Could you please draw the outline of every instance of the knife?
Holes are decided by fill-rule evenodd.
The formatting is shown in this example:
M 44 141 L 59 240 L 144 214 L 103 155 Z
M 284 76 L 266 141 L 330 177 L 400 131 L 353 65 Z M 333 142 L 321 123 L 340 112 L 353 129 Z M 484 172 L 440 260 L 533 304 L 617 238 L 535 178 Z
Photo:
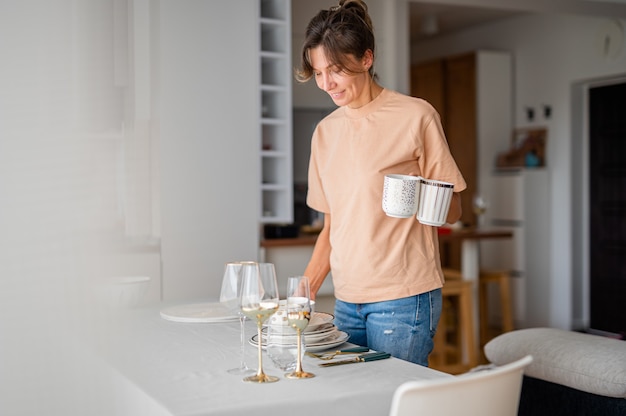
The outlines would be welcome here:
M 389 358 L 391 355 L 385 352 L 373 352 L 371 353 L 362 354 L 357 357 L 352 358 L 343 360 L 329 362 L 318 364 L 319 366 L 326 367 L 347 364 L 365 362 L 379 360 Z
M 321 359 L 325 360 L 329 360 L 335 357 L 336 355 L 345 354 L 365 353 L 370 351 L 368 347 L 362 347 L 356 346 L 358 347 L 347 348 L 339 350 L 332 352 L 326 352 L 317 354 L 310 352 L 306 352 L 306 354 L 312 357 Z

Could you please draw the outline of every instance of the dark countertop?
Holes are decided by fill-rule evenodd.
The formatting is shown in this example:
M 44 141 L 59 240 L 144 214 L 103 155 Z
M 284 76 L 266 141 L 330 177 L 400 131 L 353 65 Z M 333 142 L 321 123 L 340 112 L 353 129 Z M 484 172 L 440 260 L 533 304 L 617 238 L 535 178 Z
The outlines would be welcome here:
M 260 246 L 264 248 L 281 247 L 308 246 L 314 246 L 317 239 L 318 234 L 302 234 L 295 238 L 286 238 L 268 239 L 264 239 L 260 241 Z
M 471 228 L 465 228 L 467 229 L 444 231 L 439 233 L 439 240 L 443 241 L 471 239 L 511 238 L 513 235 L 511 230 L 490 228 L 481 229 Z M 295 238 L 264 239 L 260 241 L 260 246 L 264 248 L 279 247 L 308 246 L 314 246 L 319 234 L 301 234 Z

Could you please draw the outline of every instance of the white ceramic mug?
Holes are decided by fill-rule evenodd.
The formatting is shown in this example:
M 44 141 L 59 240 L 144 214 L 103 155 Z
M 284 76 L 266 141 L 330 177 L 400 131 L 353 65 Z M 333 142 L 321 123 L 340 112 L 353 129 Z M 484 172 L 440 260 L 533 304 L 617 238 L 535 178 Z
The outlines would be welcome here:
M 418 194 L 420 177 L 398 174 L 386 174 L 384 180 L 382 207 L 384 212 L 390 217 L 403 218 L 409 218 L 416 214 L 418 205 Z
M 454 189 L 454 185 L 450 183 L 436 180 L 420 178 L 420 182 L 417 213 L 416 217 L 419 222 L 426 225 L 435 226 L 440 226 L 446 223 L 446 217 L 447 217 Z

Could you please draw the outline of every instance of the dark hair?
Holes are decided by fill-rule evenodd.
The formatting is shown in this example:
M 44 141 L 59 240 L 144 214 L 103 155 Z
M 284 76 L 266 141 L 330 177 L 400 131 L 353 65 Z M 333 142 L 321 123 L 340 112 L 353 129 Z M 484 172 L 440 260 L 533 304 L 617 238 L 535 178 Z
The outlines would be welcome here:
M 310 20 L 305 32 L 305 40 L 302 47 L 301 58 L 301 68 L 296 71 L 296 78 L 302 82 L 310 80 L 314 72 L 310 58 L 309 50 L 322 46 L 329 61 L 347 73 L 355 73 L 360 71 L 351 68 L 350 54 L 359 61 L 369 49 L 374 56 L 375 46 L 375 39 L 372 21 L 368 13 L 368 8 L 363 0 L 340 0 L 339 5 L 326 10 L 322 10 Z M 369 69 L 370 75 L 375 78 L 373 64 Z

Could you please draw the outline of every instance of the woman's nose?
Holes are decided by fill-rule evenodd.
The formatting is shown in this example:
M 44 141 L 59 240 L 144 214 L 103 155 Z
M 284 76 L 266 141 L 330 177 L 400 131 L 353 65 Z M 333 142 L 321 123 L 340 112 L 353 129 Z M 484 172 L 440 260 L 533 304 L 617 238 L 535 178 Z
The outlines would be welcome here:
M 333 85 L 334 84 L 331 76 L 327 74 L 322 74 L 321 77 L 319 84 L 318 83 L 319 88 L 325 91 L 330 91 L 328 90 L 332 89 Z

